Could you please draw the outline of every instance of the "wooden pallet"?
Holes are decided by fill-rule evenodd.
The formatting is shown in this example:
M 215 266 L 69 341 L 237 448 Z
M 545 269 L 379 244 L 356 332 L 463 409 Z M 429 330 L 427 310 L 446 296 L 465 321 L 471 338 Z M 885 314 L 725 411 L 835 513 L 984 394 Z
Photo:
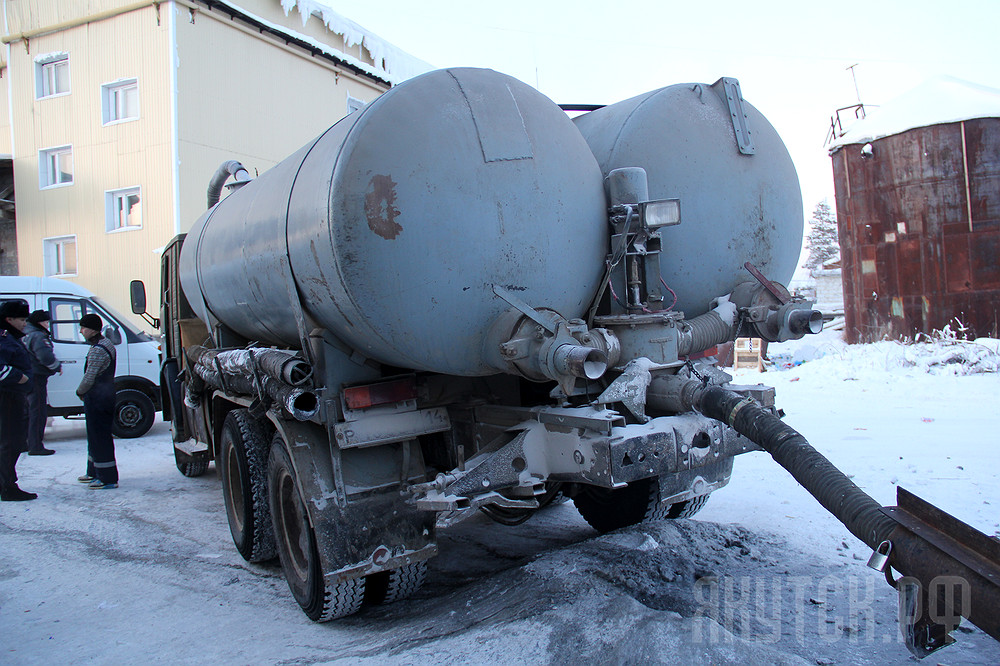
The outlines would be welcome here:
M 738 338 L 735 343 L 734 348 L 734 369 L 747 368 L 762 369 L 762 340 L 759 338 Z

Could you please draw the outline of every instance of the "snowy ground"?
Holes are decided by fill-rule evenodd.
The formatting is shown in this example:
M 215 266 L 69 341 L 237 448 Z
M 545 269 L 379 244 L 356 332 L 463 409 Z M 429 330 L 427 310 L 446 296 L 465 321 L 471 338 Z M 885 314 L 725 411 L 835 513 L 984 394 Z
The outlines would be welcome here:
M 0 504 L 0 664 L 137 662 L 273 664 L 362 663 L 477 663 L 904 664 L 912 661 L 897 635 L 894 592 L 864 563 L 870 553 L 763 452 L 738 457 L 732 483 L 715 494 L 696 520 L 643 525 L 600 537 L 581 520 L 571 503 L 549 508 L 523 526 L 507 529 L 478 516 L 440 533 L 441 556 L 434 560 L 428 582 L 415 598 L 324 625 L 311 624 L 294 603 L 278 567 L 246 564 L 231 545 L 218 479 L 212 470 L 203 478 L 183 478 L 174 467 L 167 427 L 159 422 L 144 439 L 117 441 L 122 487 L 113 491 L 90 491 L 76 481 L 86 460 L 83 423 L 58 420 L 46 437 L 56 456 L 21 459 L 21 486 L 41 495 L 35 502 Z M 1000 461 L 1000 372 L 960 375 L 971 363 L 935 365 L 954 345 L 903 347 L 890 343 L 846 348 L 828 334 L 812 344 L 811 361 L 784 371 L 738 372 L 737 382 L 775 384 L 787 421 L 881 503 L 892 505 L 899 484 L 991 535 L 1000 534 L 1000 485 L 995 480 Z M 1000 664 L 1000 645 L 974 628 L 960 628 L 956 644 L 924 660 L 933 664 Z M 983 347 L 961 347 L 960 358 L 987 366 L 998 358 Z M 799 345 L 771 346 L 771 355 L 789 354 Z

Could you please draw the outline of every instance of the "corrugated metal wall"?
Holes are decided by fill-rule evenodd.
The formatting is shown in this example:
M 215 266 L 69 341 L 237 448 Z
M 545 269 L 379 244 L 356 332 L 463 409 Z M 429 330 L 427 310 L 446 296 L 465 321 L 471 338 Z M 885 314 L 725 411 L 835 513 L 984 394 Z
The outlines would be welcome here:
M 76 236 L 78 274 L 73 280 L 109 300 L 120 309 L 127 309 L 129 280 L 136 278 L 158 285 L 158 258 L 154 251 L 172 237 L 173 206 L 170 179 L 168 92 L 161 82 L 167 70 L 167 29 L 154 6 L 33 38 L 12 44 L 9 68 L 12 84 L 12 122 L 15 139 L 14 169 L 17 187 L 17 228 L 21 275 L 44 275 L 43 244 L 47 237 Z M 102 111 L 102 85 L 126 78 L 136 78 L 139 86 L 139 119 L 105 126 Z M 127 187 L 141 187 L 142 228 L 107 233 L 104 192 Z M 40 100 L 35 98 L 34 69 L 38 55 L 64 51 L 69 57 L 70 93 Z M 73 184 L 43 190 L 39 186 L 39 151 L 58 146 L 73 147 Z M 98 12 L 116 3 L 98 3 L 90 9 Z
M 0 149 L 14 136 L 14 172 L 17 185 L 17 247 L 20 275 L 44 275 L 43 247 L 45 238 L 76 236 L 78 274 L 70 279 L 102 296 L 120 310 L 128 311 L 128 284 L 131 279 L 144 279 L 153 304 L 159 287 L 159 257 L 154 251 L 174 237 L 176 216 L 185 231 L 205 209 L 205 192 L 212 173 L 224 159 L 241 159 L 252 172 L 266 170 L 347 113 L 347 96 L 371 102 L 385 87 L 347 74 L 337 74 L 329 63 L 249 29 L 227 16 L 164 1 L 107 17 L 100 13 L 135 6 L 135 0 L 37 0 L 6 3 L 8 34 L 14 37 L 2 85 L 11 91 L 10 129 L 0 141 Z M 139 120 L 103 125 L 101 86 L 118 80 L 135 78 L 138 82 Z M 106 232 L 105 192 L 128 187 L 141 187 L 142 229 Z M 41 99 L 35 97 L 35 58 L 56 51 L 70 54 L 70 94 Z M 73 184 L 45 189 L 39 188 L 39 150 L 68 145 L 73 149 Z M 320 35 L 326 30 L 315 17 L 304 27 L 297 12 L 285 18 L 277 0 L 247 0 L 248 10 L 269 11 L 268 18 L 303 33 Z M 174 99 L 170 73 L 176 66 L 177 86 L 180 214 L 175 216 L 172 118 Z M 101 15 L 100 19 L 17 40 L 20 33 Z M 176 17 L 176 60 L 171 42 L 170 17 Z M 3 105 L 0 116 L 6 118 L 8 105 Z M 328 41 L 340 39 L 326 32 Z
M 986 118 L 920 128 L 872 141 L 873 156 L 862 158 L 862 145 L 846 145 L 832 154 L 843 273 L 848 342 L 863 342 L 887 336 L 897 338 L 939 330 L 957 318 L 977 335 L 996 335 L 1000 313 L 1000 119 Z
M 368 102 L 376 98 L 383 90 L 335 68 L 320 58 L 310 57 L 300 50 L 289 48 L 258 32 L 242 28 L 239 21 L 221 20 L 199 13 L 192 17 L 185 15 L 177 24 L 178 65 L 177 82 L 179 92 L 178 117 L 181 192 L 199 192 L 198 197 L 181 197 L 180 228 L 186 231 L 205 210 L 205 193 L 211 176 L 223 160 L 238 159 L 252 174 L 264 172 L 330 127 L 347 113 L 348 95 Z M 310 24 L 323 25 L 313 17 Z

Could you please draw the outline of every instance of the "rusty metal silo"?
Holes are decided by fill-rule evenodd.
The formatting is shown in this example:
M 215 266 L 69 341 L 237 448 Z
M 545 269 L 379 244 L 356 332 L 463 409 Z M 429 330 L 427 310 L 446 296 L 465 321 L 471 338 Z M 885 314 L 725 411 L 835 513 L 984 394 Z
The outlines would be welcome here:
M 840 241 L 848 342 L 862 342 L 887 336 L 899 338 L 940 329 L 957 318 L 977 336 L 996 336 L 1000 319 L 1000 91 L 946 77 L 931 81 L 875 111 L 830 144 Z

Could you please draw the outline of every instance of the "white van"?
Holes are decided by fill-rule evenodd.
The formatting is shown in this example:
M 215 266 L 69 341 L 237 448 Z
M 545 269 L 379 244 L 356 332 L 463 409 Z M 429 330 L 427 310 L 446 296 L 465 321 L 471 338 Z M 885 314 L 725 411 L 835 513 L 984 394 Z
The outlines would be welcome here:
M 78 321 L 85 313 L 97 313 L 105 323 L 103 334 L 116 345 L 117 363 L 115 380 L 117 395 L 113 432 L 116 437 L 129 438 L 142 436 L 149 430 L 160 407 L 159 377 L 160 361 L 160 346 L 150 335 L 138 330 L 123 317 L 87 290 L 71 282 L 55 278 L 0 276 L 0 301 L 18 300 L 27 304 L 29 311 L 46 310 L 51 318 L 50 328 L 56 358 L 62 362 L 62 373 L 51 376 L 48 381 L 48 414 L 66 417 L 83 414 L 83 403 L 74 393 L 83 377 L 85 358 L 90 347 L 80 334 Z

